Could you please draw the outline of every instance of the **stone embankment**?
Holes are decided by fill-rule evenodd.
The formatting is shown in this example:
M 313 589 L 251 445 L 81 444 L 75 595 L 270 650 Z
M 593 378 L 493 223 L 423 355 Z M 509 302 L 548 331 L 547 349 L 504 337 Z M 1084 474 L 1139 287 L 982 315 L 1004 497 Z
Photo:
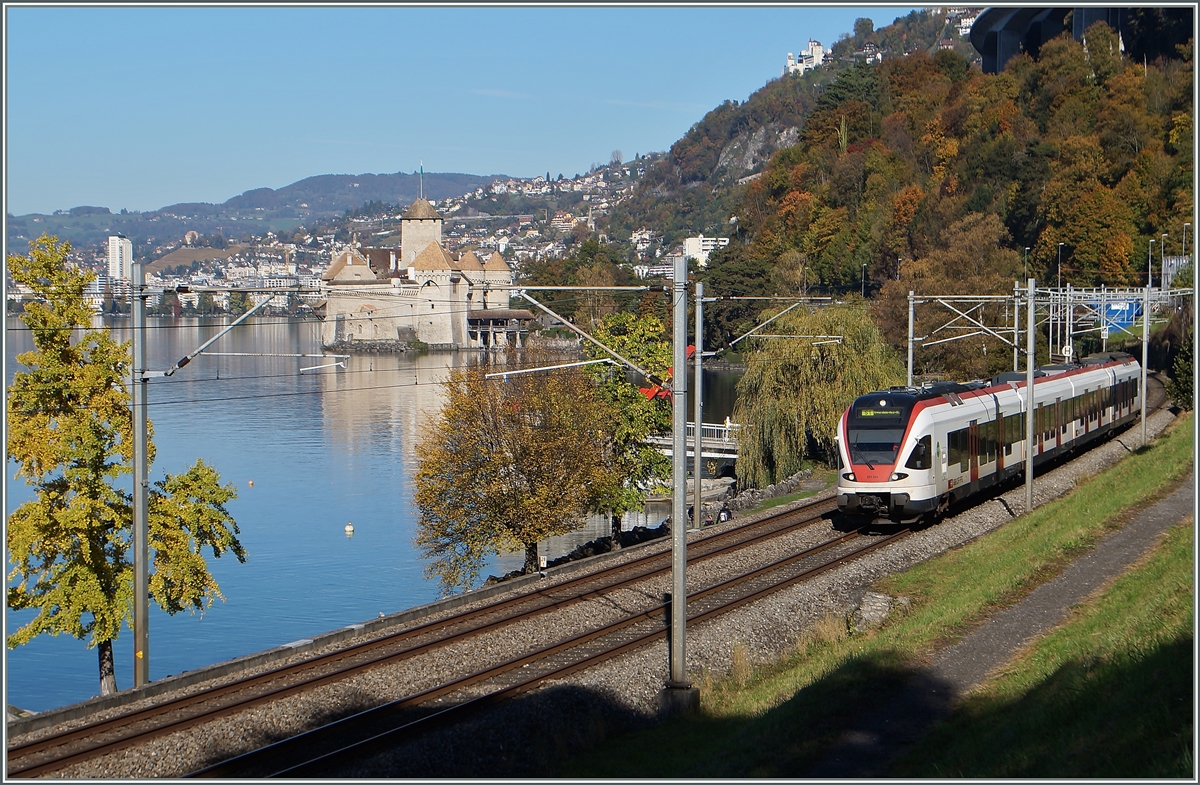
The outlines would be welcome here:
M 731 510 L 740 511 L 756 508 L 765 500 L 795 493 L 805 481 L 810 479 L 813 473 L 811 469 L 805 469 L 777 483 L 762 489 L 748 489 L 742 492 L 727 503 Z M 807 490 L 822 490 L 821 486 Z
M 704 526 L 719 520 L 719 512 L 726 504 L 733 512 L 757 508 L 764 500 L 794 494 L 812 475 L 812 469 L 806 469 L 764 489 L 748 489 L 731 498 L 733 482 L 704 480 L 701 520 Z M 605 553 L 665 536 L 670 533 L 669 518 L 658 526 L 651 528 L 638 526 L 631 530 L 621 532 L 620 546 L 616 546 L 611 536 L 601 537 L 578 546 L 569 553 L 548 562 L 546 567 L 553 567 Z M 489 576 L 483 585 L 489 586 L 520 577 L 525 573 L 519 569 L 502 576 Z M 693 492 L 690 483 L 686 497 L 691 502 Z M 820 486 L 810 490 L 821 490 Z
M 412 346 L 410 342 L 394 340 L 371 341 L 359 340 L 353 341 L 341 341 L 330 344 L 324 347 L 326 351 L 357 354 L 368 353 L 396 353 L 412 351 L 417 351 L 425 347 Z

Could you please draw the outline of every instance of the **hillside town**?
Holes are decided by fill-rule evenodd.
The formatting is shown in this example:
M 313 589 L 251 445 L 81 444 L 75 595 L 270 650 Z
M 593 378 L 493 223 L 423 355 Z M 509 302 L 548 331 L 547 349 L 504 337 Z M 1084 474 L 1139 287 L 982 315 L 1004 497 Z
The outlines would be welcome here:
M 607 243 L 595 222 L 629 196 L 655 156 L 638 156 L 631 162 L 614 161 L 575 178 L 506 178 L 460 196 L 348 213 L 343 221 L 306 231 L 267 231 L 234 241 L 190 231 L 177 240 L 154 248 L 143 261 L 151 312 L 166 315 L 239 313 L 263 303 L 267 313 L 309 316 L 326 320 L 324 343 L 329 346 L 367 345 L 395 349 L 417 346 L 446 349 L 505 345 L 517 341 L 534 314 L 509 308 L 508 295 L 487 290 L 513 286 L 525 262 L 564 258 L 575 242 L 592 235 Z M 72 262 L 97 274 L 85 295 L 97 314 L 128 314 L 134 244 L 123 235 L 112 235 L 102 245 L 73 249 Z M 667 247 L 660 232 L 642 227 L 629 237 L 629 269 L 638 278 L 670 278 L 676 258 L 692 258 L 704 266 L 711 252 L 728 244 L 729 238 L 697 235 Z M 526 213 L 494 214 L 482 209 L 505 203 L 534 204 L 551 197 L 572 210 L 546 209 Z M 8 312 L 19 311 L 28 291 L 8 281 Z M 433 307 L 414 318 L 419 301 Z M 394 318 L 403 309 L 406 319 Z

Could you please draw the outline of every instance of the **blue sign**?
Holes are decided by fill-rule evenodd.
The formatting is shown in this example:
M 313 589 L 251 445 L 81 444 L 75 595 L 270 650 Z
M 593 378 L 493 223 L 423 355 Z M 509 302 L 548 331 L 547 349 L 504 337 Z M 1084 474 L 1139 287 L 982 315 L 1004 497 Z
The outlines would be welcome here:
M 1140 318 L 1142 310 L 1142 304 L 1138 301 L 1107 302 L 1101 312 L 1102 320 L 1102 327 L 1119 330 L 1127 330 Z M 1092 303 L 1099 310 L 1099 303 Z

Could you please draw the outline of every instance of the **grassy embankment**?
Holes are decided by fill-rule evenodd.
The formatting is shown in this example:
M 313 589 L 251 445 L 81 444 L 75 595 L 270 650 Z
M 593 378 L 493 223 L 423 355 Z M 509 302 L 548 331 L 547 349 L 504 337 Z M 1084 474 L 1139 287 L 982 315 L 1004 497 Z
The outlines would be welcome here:
M 188 247 L 181 247 L 162 257 L 146 265 L 147 272 L 160 272 L 168 268 L 180 265 L 189 265 L 194 261 L 217 260 L 215 259 L 226 260 L 245 249 L 239 245 L 230 245 L 226 248 L 220 249 L 201 247 L 194 248 Z
M 785 496 L 775 497 L 766 499 L 757 507 L 747 512 L 754 513 L 810 497 L 827 489 L 836 482 L 836 472 L 826 467 L 822 464 L 818 464 L 811 467 L 813 469 L 812 480 L 820 480 L 824 482 L 824 486 L 820 489 L 799 491 Z
M 1016 602 L 1055 575 L 1107 533 L 1175 485 L 1193 465 L 1190 416 L 1150 446 L 1098 476 L 1082 481 L 1069 497 L 1052 502 L 982 538 L 878 583 L 876 590 L 912 598 L 909 609 L 875 630 L 848 636 L 844 619 L 830 618 L 797 643 L 794 654 L 774 664 L 753 669 L 735 646 L 733 673 L 719 680 L 700 673 L 702 704 L 700 714 L 671 720 L 621 744 L 616 738 L 562 765 L 556 774 L 571 777 L 792 777 L 801 775 L 862 709 L 879 703 L 934 651 L 957 641 L 995 612 Z M 1193 777 L 1192 724 L 1193 668 L 1193 529 L 1177 526 L 1151 556 L 1097 596 L 1077 607 L 1068 622 L 1030 647 L 961 705 L 952 718 L 896 765 L 893 774 L 906 777 Z

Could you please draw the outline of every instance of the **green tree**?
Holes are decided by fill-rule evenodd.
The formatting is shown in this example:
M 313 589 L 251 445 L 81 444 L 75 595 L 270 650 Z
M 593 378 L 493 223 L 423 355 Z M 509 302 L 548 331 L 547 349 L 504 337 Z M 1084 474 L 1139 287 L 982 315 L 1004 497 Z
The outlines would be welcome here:
M 36 610 L 36 616 L 6 638 L 11 649 L 41 634 L 71 634 L 98 649 L 102 694 L 117 691 L 111 643 L 132 617 L 134 571 L 131 559 L 132 511 L 130 494 L 114 484 L 132 469 L 132 417 L 129 404 L 130 350 L 104 330 L 89 329 L 91 314 L 82 293 L 94 274 L 67 266 L 70 245 L 45 235 L 32 243 L 29 256 L 8 255 L 8 269 L 14 280 L 31 288 L 37 299 L 28 304 L 22 318 L 32 332 L 35 349 L 16 357 L 30 371 L 16 373 L 7 398 L 7 451 L 37 495 L 8 515 L 6 542 L 12 567 L 8 574 L 7 607 L 13 611 Z M 221 593 L 201 553 L 207 547 L 215 558 L 230 550 L 243 562 L 246 554 L 237 538 L 238 528 L 225 506 L 236 494 L 200 459 L 187 472 L 154 482 L 149 495 L 148 535 L 154 558 L 149 588 L 152 599 L 170 614 L 187 608 L 203 613 Z
M 670 431 L 672 414 L 670 400 L 643 394 L 624 369 L 607 366 L 591 366 L 590 373 L 599 386 L 598 393 L 616 415 L 613 436 L 606 456 L 613 483 L 595 501 L 594 510 L 609 513 L 614 544 L 619 546 L 621 518 L 626 512 L 643 508 L 647 491 L 663 485 L 670 477 L 671 462 L 661 451 L 644 442 L 649 435 Z M 668 375 L 672 359 L 672 347 L 665 326 L 653 315 L 638 316 L 622 312 L 607 315 L 592 334 L 598 341 L 648 372 L 662 379 Z M 611 356 L 592 344 L 585 344 L 588 356 L 593 360 Z M 641 380 L 649 389 L 650 381 Z
M 529 347 L 509 353 L 503 366 L 480 366 L 453 370 L 446 386 L 446 403 L 415 449 L 420 463 L 415 479 L 414 503 L 420 515 L 415 543 L 429 563 L 425 575 L 439 579 L 445 591 L 473 586 L 488 555 L 523 550 L 525 573 L 538 571 L 537 547 L 540 541 L 579 528 L 583 516 L 614 483 L 603 457 L 613 441 L 614 413 L 596 393 L 595 386 L 577 367 L 517 374 L 486 379 L 486 372 L 561 364 L 561 357 Z
M 197 313 L 204 315 L 209 315 L 214 313 L 216 309 L 214 302 L 212 292 L 201 292 L 198 296 L 196 308 Z
M 245 313 L 251 306 L 251 301 L 248 293 L 241 291 L 234 291 L 230 293 L 228 300 L 228 310 L 230 314 L 237 315 Z
M 162 295 L 160 302 L 154 312 L 160 315 L 169 316 L 179 316 L 182 312 L 182 306 L 177 292 L 173 290 L 165 290 Z
M 799 471 L 811 444 L 831 463 L 837 424 L 846 407 L 859 395 L 904 382 L 904 368 L 859 301 L 853 304 L 828 306 L 798 313 L 794 310 L 774 323 L 776 334 L 841 336 L 836 344 L 804 338 L 780 338 L 759 340 L 757 350 L 748 356 L 746 373 L 737 384 L 737 398 L 732 419 L 743 425 L 739 437 L 738 477 L 742 487 L 764 487 Z

